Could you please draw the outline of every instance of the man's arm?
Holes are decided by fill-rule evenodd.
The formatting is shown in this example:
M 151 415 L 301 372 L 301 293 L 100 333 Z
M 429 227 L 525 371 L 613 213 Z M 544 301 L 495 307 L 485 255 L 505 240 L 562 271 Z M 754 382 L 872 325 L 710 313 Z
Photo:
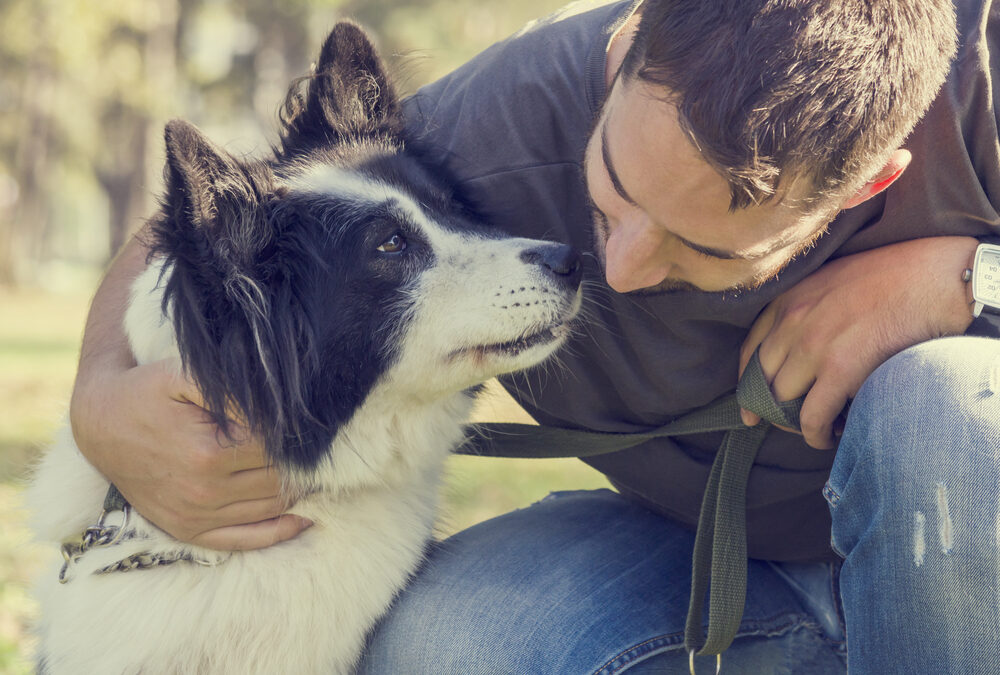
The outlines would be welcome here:
M 148 250 L 136 236 L 117 255 L 94 298 L 85 329 L 78 372 L 71 401 L 70 418 L 76 443 L 86 458 L 113 483 L 142 515 L 178 539 L 207 547 L 228 550 L 261 548 L 295 536 L 310 523 L 296 516 L 279 516 L 289 507 L 279 496 L 279 480 L 268 464 L 260 445 L 252 439 L 235 444 L 219 443 L 225 440 L 200 406 L 198 388 L 181 374 L 180 366 L 172 360 L 137 366 L 122 326 L 132 283 L 145 267 Z
M 911 346 L 938 337 L 963 334 L 973 320 L 966 283 L 962 279 L 962 271 L 969 266 L 978 241 L 969 237 L 933 237 L 902 242 L 844 257 L 828 263 L 774 300 L 758 317 L 741 349 L 740 375 L 758 345 L 763 369 L 777 400 L 790 400 L 806 395 L 800 417 L 802 432 L 807 444 L 817 448 L 835 447 L 835 420 L 871 373 L 891 356 Z M 744 410 L 744 422 L 751 425 L 760 420 L 754 414 Z

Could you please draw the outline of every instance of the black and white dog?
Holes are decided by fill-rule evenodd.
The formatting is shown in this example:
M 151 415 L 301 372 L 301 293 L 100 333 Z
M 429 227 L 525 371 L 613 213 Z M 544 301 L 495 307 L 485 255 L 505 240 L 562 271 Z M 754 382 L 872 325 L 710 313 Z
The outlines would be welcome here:
M 81 456 L 67 431 L 40 466 L 29 497 L 41 536 L 63 545 L 67 562 L 39 583 L 41 668 L 46 674 L 123 673 L 345 673 L 354 668 L 367 633 L 416 569 L 430 536 L 442 463 L 463 438 L 463 423 L 471 407 L 470 388 L 497 374 L 533 366 L 563 343 L 580 305 L 580 271 L 575 252 L 561 244 L 501 237 L 477 226 L 452 198 L 448 184 L 406 152 L 400 108 L 374 49 L 359 28 L 343 22 L 328 37 L 304 96 L 291 95 L 286 110 L 280 147 L 268 161 L 237 159 L 215 146 L 190 124 L 177 121 L 167 125 L 167 188 L 162 209 L 152 222 L 152 263 L 135 283 L 124 325 L 139 363 L 177 355 L 199 385 L 213 417 L 226 429 L 227 412 L 237 411 L 260 437 L 296 503 L 292 511 L 316 523 L 295 539 L 260 551 L 221 553 L 178 542 L 139 516 L 115 505 L 97 526 L 108 484 Z

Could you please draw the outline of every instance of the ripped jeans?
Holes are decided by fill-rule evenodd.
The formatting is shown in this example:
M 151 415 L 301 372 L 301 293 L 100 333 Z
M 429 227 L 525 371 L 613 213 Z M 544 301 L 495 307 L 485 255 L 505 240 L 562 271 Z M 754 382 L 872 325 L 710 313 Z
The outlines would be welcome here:
M 852 674 L 925 673 L 1000 673 L 1000 341 L 961 337 L 931 341 L 894 356 L 871 376 L 855 398 L 825 492 L 833 518 L 832 545 L 845 558 L 842 564 L 787 564 L 749 560 L 746 608 L 737 638 L 722 659 L 723 674 L 844 673 L 848 663 Z M 424 567 L 371 637 L 359 673 L 509 674 L 514 675 L 688 673 L 683 633 L 688 601 L 693 534 L 607 490 L 555 494 L 529 507 L 483 522 L 432 547 Z M 698 672 L 714 672 L 714 659 L 698 658 Z
M 839 445 L 825 494 L 833 516 L 832 544 L 844 558 L 840 587 L 847 629 L 851 673 L 1000 673 L 1000 340 L 962 337 L 937 340 L 904 351 L 882 366 L 865 384 L 850 412 L 851 423 Z

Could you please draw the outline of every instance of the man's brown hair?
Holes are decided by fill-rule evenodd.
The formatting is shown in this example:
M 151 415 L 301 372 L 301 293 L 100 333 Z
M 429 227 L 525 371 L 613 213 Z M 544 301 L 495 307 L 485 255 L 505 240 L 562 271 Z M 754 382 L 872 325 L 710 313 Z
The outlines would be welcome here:
M 932 102 L 945 79 L 956 48 L 955 16 L 951 0 L 644 0 L 635 40 L 624 62 L 622 75 L 666 88 L 665 99 L 677 107 L 681 122 L 702 154 L 730 184 L 732 209 L 765 202 L 777 194 L 781 181 L 807 179 L 810 195 L 801 200 L 810 210 L 831 196 L 858 189 L 904 140 Z

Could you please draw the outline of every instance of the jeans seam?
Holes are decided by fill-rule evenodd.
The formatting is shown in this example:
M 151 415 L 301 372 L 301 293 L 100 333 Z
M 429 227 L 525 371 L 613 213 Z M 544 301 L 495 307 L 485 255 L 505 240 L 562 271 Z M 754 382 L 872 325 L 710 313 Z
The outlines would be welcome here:
M 823 488 L 822 494 L 829 506 L 831 513 L 838 508 L 841 498 L 840 493 L 834 488 L 828 479 Z M 832 528 L 829 540 L 831 549 L 841 558 L 846 558 L 846 556 L 835 543 Z
M 846 623 L 846 619 L 839 587 L 840 572 L 842 566 L 842 562 L 835 562 L 831 565 L 830 576 L 830 582 L 834 607 L 844 640 L 830 640 L 838 648 L 838 652 L 842 657 L 846 659 L 847 651 L 846 638 L 847 632 Z
M 764 628 L 752 628 L 746 627 L 738 631 L 734 639 L 749 637 L 777 637 L 802 627 L 808 628 L 826 642 L 832 645 L 840 644 L 827 637 L 820 627 L 806 615 L 797 613 L 781 615 L 764 619 L 755 619 L 752 623 L 761 624 L 782 619 L 783 623 Z M 606 661 L 598 670 L 594 671 L 594 675 L 617 675 L 633 665 L 636 660 L 634 652 L 653 643 L 662 643 L 663 647 L 683 644 L 683 632 L 676 632 L 650 638 L 623 650 Z M 666 651 L 658 646 L 641 655 L 647 657 Z M 629 660 L 616 666 L 612 665 L 623 659 Z
M 596 671 L 594 675 L 614 675 L 631 666 L 634 662 L 636 658 L 629 658 L 628 661 L 613 669 L 609 670 L 615 662 L 627 657 L 637 650 L 647 645 L 655 643 L 660 643 L 664 646 L 682 644 L 683 633 L 676 633 L 661 635 L 644 641 L 638 644 L 632 646 L 614 656 L 610 659 Z M 648 653 L 654 654 L 659 647 L 656 647 Z
M 822 493 L 830 507 L 834 508 L 838 507 L 841 496 L 828 480 L 824 486 Z
M 830 546 L 833 551 L 842 559 L 846 559 L 847 555 L 836 545 L 832 532 L 831 531 L 830 542 Z

